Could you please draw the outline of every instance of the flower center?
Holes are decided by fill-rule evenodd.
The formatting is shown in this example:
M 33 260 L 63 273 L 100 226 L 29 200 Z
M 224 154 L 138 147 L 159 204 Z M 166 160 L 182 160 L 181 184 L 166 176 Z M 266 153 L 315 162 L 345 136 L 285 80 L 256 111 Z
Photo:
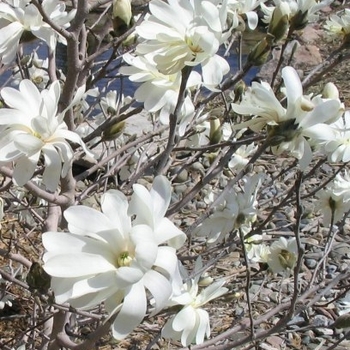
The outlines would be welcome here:
M 282 249 L 278 255 L 279 261 L 283 268 L 286 269 L 288 268 L 291 269 L 293 268 L 296 261 L 296 259 L 295 254 L 292 253 L 287 250 Z
M 130 266 L 131 262 L 132 262 L 133 258 L 129 253 L 128 251 L 123 251 L 125 252 L 120 253 L 118 259 L 117 258 L 117 263 L 118 267 L 121 267 Z

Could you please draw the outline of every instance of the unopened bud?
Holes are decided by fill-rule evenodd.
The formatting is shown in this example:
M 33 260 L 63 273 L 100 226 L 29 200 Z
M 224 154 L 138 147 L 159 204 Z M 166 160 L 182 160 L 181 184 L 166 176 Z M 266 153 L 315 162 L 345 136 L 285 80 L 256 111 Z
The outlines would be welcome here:
M 132 15 L 131 4 L 130 0 L 114 0 L 113 3 L 113 13 L 112 11 L 113 24 L 114 32 L 115 36 L 119 36 L 125 33 L 129 28 L 131 24 L 132 20 Z
M 248 56 L 247 61 L 253 65 L 254 66 L 259 66 L 265 63 L 272 46 L 272 42 L 274 38 L 272 35 L 268 33 L 266 37 L 259 41 L 250 52 Z
M 278 7 L 277 5 L 273 12 L 272 16 L 268 29 L 268 33 L 269 33 L 274 36 L 276 42 L 282 39 L 286 33 L 288 29 L 289 23 L 289 17 L 290 9 L 288 4 L 283 2 L 282 1 Z
M 296 30 L 301 30 L 305 28 L 308 23 L 308 11 L 303 12 L 300 10 L 291 18 L 290 23 L 290 25 L 293 31 Z
M 328 82 L 324 87 L 323 91 L 322 92 L 322 96 L 323 98 L 332 99 L 339 99 L 339 92 L 337 88 L 334 83 L 330 82 Z
M 210 126 L 209 137 L 210 143 L 211 145 L 219 143 L 221 141 L 222 133 L 221 127 L 221 123 L 219 118 L 214 118 L 210 120 Z

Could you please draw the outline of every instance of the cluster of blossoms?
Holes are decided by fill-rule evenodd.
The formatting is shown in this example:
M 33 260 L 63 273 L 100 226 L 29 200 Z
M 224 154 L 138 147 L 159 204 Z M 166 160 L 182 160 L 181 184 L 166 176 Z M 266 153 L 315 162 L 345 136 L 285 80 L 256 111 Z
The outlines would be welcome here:
M 263 2 L 261 5 L 261 9 L 264 14 L 264 21 L 269 24 L 268 33 L 272 35 L 276 41 L 281 40 L 290 29 L 294 30 L 302 30 L 310 21 L 314 21 L 318 18 L 316 12 L 333 2 L 330 0 L 325 0 L 321 1 L 311 0 L 273 0 L 274 6 L 266 6 Z
M 256 198 L 257 192 L 262 182 L 262 176 L 257 174 L 250 177 L 245 178 L 242 192 L 235 191 L 238 189 L 232 188 L 224 197 L 219 199 L 219 203 L 215 207 L 214 213 L 196 228 L 195 233 L 199 236 L 206 237 L 208 243 L 212 243 L 223 240 L 229 234 L 238 229 L 242 230 L 245 233 L 249 232 L 252 223 L 256 220 L 257 214 L 257 207 L 258 203 Z M 209 195 L 209 202 L 214 202 L 214 194 Z
M 104 302 L 107 312 L 112 315 L 117 314 L 112 326 L 113 336 L 117 339 L 122 339 L 141 323 L 147 312 L 148 292 L 152 295 L 151 303 L 153 307 L 152 315 L 169 306 L 178 298 L 177 304 L 189 306 L 175 317 L 182 321 L 180 328 L 175 321 L 166 328 L 166 334 L 170 333 L 169 327 L 175 332 L 183 332 L 183 344 L 188 345 L 199 331 L 196 339 L 203 341 L 204 333 L 208 334 L 209 318 L 203 319 L 205 312 L 197 307 L 224 293 L 226 289 L 221 288 L 223 283 L 213 285 L 210 295 L 200 301 L 200 297 L 196 297 L 198 288 L 196 279 L 190 291 L 185 290 L 192 299 L 186 301 L 179 271 L 176 250 L 182 246 L 186 238 L 185 234 L 164 216 L 171 200 L 171 185 L 164 176 L 158 176 L 154 180 L 151 190 L 137 184 L 132 187 L 134 191 L 129 203 L 122 191 L 110 190 L 103 195 L 101 203 L 102 212 L 85 206 L 76 206 L 68 208 L 64 213 L 68 226 L 69 232 L 47 232 L 43 234 L 43 242 L 46 252 L 43 258 L 45 271 L 52 276 L 51 286 L 55 293 L 56 301 L 60 303 L 69 302 L 73 307 L 87 309 Z M 185 318 L 192 312 L 191 318 Z
M 342 115 L 344 108 L 338 97 L 328 97 L 304 95 L 300 79 L 294 68 L 286 67 L 281 70 L 285 87 L 282 91 L 286 97 L 287 103 L 286 107 L 278 100 L 270 85 L 265 82 L 253 82 L 244 95 L 241 103 L 232 103 L 233 112 L 243 115 L 253 115 L 251 119 L 234 127 L 239 128 L 248 127 L 257 133 L 266 127 L 272 152 L 276 155 L 288 152 L 299 160 L 300 167 L 303 171 L 310 163 L 313 157 L 313 150 L 320 145 L 326 150 L 332 148 L 328 153 L 336 153 L 337 157 L 344 154 L 345 149 L 339 149 L 345 137 L 334 137 L 336 132 L 340 136 L 343 131 L 337 127 L 337 121 Z
M 43 19 L 37 7 L 28 0 L 7 0 L 0 3 L 0 59 L 2 63 L 6 65 L 11 63 L 15 57 L 20 43 L 37 38 L 41 39 L 49 46 L 50 50 L 54 50 L 56 46 L 57 41 L 65 43 L 65 39 L 48 24 Z M 70 22 L 75 15 L 76 11 L 72 9 L 69 13 L 65 12 L 65 4 L 57 0 L 44 0 L 41 5 L 43 10 L 50 20 L 57 25 L 63 28 L 67 28 Z
M 74 154 L 68 140 L 83 147 L 86 153 L 92 155 L 87 149 L 78 134 L 69 130 L 63 120 L 66 110 L 73 107 L 75 100 L 62 112 L 58 114 L 58 106 L 61 90 L 59 80 L 52 83 L 49 88 L 39 91 L 34 83 L 27 79 L 20 81 L 19 90 L 5 86 L 1 91 L 1 96 L 8 108 L 0 108 L 0 123 L 2 127 L 0 131 L 0 164 L 4 165 L 13 162 L 14 166 L 13 179 L 17 185 L 22 186 L 31 179 L 36 169 L 41 156 L 43 155 L 45 164 L 42 181 L 48 190 L 53 192 L 57 190 L 60 178 L 66 176 L 71 166 Z M 79 96 L 84 88 L 82 88 L 76 92 Z
M 227 0 L 222 3 L 214 0 L 204 1 L 171 0 L 167 2 L 156 0 L 152 0 L 149 5 L 150 13 L 140 25 L 135 29 L 141 41 L 137 46 L 134 55 L 128 54 L 123 57 L 130 66 L 120 69 L 121 74 L 129 75 L 131 81 L 144 83 L 135 91 L 135 98 L 139 101 L 144 103 L 146 109 L 150 112 L 160 112 L 160 122 L 167 124 L 169 120 L 169 115 L 174 112 L 179 96 L 182 79 L 186 79 L 185 89 L 189 91 L 202 85 L 211 90 L 215 90 L 222 80 L 224 75 L 228 73 L 230 68 L 226 60 L 217 54 L 219 47 L 230 37 L 230 31 L 227 27 Z M 185 99 L 178 116 L 181 126 L 179 131 L 180 135 L 184 134 L 184 129 L 194 115 L 194 107 L 189 94 Z M 201 74 L 192 70 L 187 78 L 183 74 L 184 69 L 191 70 L 195 66 L 201 66 Z
M 336 14 L 331 15 L 329 20 L 326 21 L 325 28 L 326 29 L 334 36 L 334 35 L 343 37 L 344 43 L 348 43 L 350 40 L 350 9 L 344 9 L 344 11 L 340 16 Z

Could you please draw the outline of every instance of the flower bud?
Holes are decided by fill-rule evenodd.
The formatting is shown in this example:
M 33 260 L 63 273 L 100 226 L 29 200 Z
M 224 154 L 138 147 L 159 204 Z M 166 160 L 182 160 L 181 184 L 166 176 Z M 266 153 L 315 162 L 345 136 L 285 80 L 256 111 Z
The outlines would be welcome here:
M 328 82 L 324 87 L 323 91 L 322 92 L 322 97 L 328 99 L 339 99 L 339 92 L 337 88 L 334 83 L 330 82 Z
M 289 19 L 290 9 L 288 4 L 282 1 L 278 7 L 277 5 L 273 12 L 272 16 L 268 29 L 268 33 L 274 36 L 276 42 L 282 39 L 286 33 L 288 29 L 289 23 Z
M 253 65 L 254 66 L 259 66 L 265 63 L 272 46 L 272 44 L 274 37 L 270 34 L 268 33 L 263 39 L 258 42 L 250 52 L 248 56 L 247 61 Z
M 132 15 L 131 4 L 130 0 L 113 0 L 113 9 L 112 13 L 113 23 L 114 32 L 115 36 L 119 36 L 123 34 L 128 30 L 132 23 Z
M 221 123 L 219 118 L 214 118 L 210 120 L 210 126 L 209 137 L 210 143 L 211 145 L 219 143 L 221 140 L 222 134 L 221 127 Z
M 291 19 L 290 21 L 290 25 L 293 31 L 296 30 L 300 30 L 304 29 L 307 25 L 308 23 L 308 11 L 301 12 L 303 11 L 299 10 Z

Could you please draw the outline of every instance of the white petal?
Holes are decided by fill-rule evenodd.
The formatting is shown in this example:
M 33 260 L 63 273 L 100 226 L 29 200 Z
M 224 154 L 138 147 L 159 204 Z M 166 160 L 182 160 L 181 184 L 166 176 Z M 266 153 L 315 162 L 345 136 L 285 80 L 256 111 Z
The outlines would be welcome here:
M 17 160 L 16 164 L 14 169 L 13 178 L 18 186 L 22 186 L 26 184 L 31 178 L 32 177 L 37 165 L 40 156 L 40 152 L 37 153 L 30 157 L 23 156 Z
M 49 275 L 57 277 L 67 278 L 71 278 L 87 276 L 91 276 L 95 274 L 103 273 L 116 270 L 115 266 L 107 260 L 110 256 L 105 258 L 101 255 L 92 254 L 79 252 L 75 254 L 63 254 L 54 256 L 47 260 L 45 264 L 45 270 Z M 107 253 L 102 251 L 101 254 Z
M 57 190 L 60 178 L 62 166 L 61 163 L 61 159 L 56 149 L 51 145 L 47 144 L 42 150 L 45 158 L 45 166 L 42 183 L 46 186 L 47 190 L 54 192 Z
M 135 245 L 135 257 L 136 261 L 139 265 L 141 267 L 146 270 L 151 269 L 151 268 L 156 260 L 157 256 L 158 247 L 152 228 L 146 225 L 137 225 L 132 228 L 130 235 L 131 239 Z
M 167 210 L 170 203 L 171 197 L 171 186 L 169 181 L 164 175 L 159 175 L 154 178 L 153 184 L 151 189 L 150 194 L 152 198 L 153 209 L 155 220 L 163 218 Z
M 114 338 L 119 340 L 123 339 L 137 327 L 142 321 L 146 314 L 147 302 L 145 290 L 142 281 L 138 283 L 133 285 L 127 293 L 124 299 L 121 309 L 112 326 L 112 332 Z
M 288 102 L 288 104 L 292 104 L 296 102 L 296 100 L 302 96 L 303 92 L 301 82 L 297 72 L 296 71 L 293 67 L 287 66 L 282 69 L 282 76 L 286 87 L 286 91 Z
M 106 216 L 102 213 L 96 210 L 89 207 L 83 206 L 74 206 L 69 208 L 64 212 L 64 216 L 68 223 L 68 229 L 73 233 L 82 235 L 86 235 L 100 231 L 106 230 L 115 228 L 114 226 Z
M 131 226 L 131 220 L 127 213 L 128 209 L 128 203 L 127 199 L 123 193 L 119 191 L 115 190 L 108 190 L 103 196 L 101 201 L 101 205 L 103 213 L 108 217 L 113 225 L 121 230 L 123 234 L 130 232 Z
M 153 270 L 149 270 L 144 276 L 143 281 L 144 285 L 150 292 L 153 296 L 155 300 L 155 309 L 153 315 L 157 313 L 165 307 L 171 295 L 172 291 L 171 285 L 168 279 L 158 272 Z

